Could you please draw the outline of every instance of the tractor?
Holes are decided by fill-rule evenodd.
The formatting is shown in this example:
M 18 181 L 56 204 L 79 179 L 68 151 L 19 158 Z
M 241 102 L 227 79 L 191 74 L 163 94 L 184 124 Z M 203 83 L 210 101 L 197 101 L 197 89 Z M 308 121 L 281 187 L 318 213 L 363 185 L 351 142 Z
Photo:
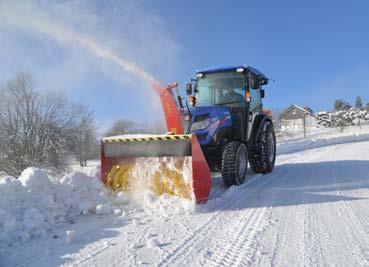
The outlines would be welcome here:
M 224 183 L 228 186 L 241 184 L 245 181 L 248 161 L 253 172 L 266 174 L 272 171 L 275 163 L 276 153 L 276 143 L 272 120 L 268 111 L 263 111 L 262 100 L 265 96 L 265 91 L 261 88 L 268 83 L 268 78 L 261 72 L 251 67 L 241 66 L 215 68 L 196 71 L 196 79 L 186 85 L 186 92 L 189 97 L 190 106 L 184 114 L 186 133 L 191 133 L 196 135 L 211 171 L 221 171 Z
M 203 203 L 207 201 L 211 188 L 211 171 L 221 172 L 225 186 L 240 185 L 246 180 L 248 163 L 254 173 L 268 173 L 272 171 L 275 163 L 276 155 L 276 140 L 270 111 L 263 109 L 262 99 L 266 96 L 263 86 L 268 84 L 268 78 L 261 72 L 254 68 L 243 65 L 229 67 L 213 68 L 196 71 L 196 77 L 186 84 L 187 99 L 179 95 L 178 84 L 174 83 L 164 86 L 157 82 L 153 82 L 152 87 L 159 95 L 164 113 L 168 132 L 164 135 L 144 135 L 103 137 L 101 151 L 101 178 L 106 185 L 114 189 L 130 192 L 142 190 L 142 183 L 158 195 L 167 194 L 189 199 L 195 199 L 197 203 Z M 173 94 L 177 91 L 177 97 Z

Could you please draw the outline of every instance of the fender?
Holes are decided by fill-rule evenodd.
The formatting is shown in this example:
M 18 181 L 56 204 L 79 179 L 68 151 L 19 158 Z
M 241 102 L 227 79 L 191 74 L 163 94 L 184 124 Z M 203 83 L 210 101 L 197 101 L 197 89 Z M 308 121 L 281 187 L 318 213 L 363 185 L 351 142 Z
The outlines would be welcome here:
M 262 127 L 261 126 L 265 125 L 265 122 L 269 122 L 273 125 L 272 118 L 265 113 L 263 112 L 256 116 L 254 121 L 253 124 L 252 131 L 249 140 L 248 144 L 250 148 L 254 147 L 258 135 L 262 129 L 261 129 Z

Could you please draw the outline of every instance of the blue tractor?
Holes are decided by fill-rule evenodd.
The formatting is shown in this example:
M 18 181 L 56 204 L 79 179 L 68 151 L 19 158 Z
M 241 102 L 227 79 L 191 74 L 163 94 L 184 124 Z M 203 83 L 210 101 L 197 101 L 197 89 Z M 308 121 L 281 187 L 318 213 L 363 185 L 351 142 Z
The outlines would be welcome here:
M 175 82 L 165 87 L 158 83 L 153 83 L 152 87 L 160 96 L 168 131 L 167 135 L 154 135 L 114 136 L 102 138 L 101 153 L 101 179 L 107 186 L 130 193 L 142 189 L 140 185 L 145 184 L 146 188 L 158 195 L 167 194 L 196 201 L 196 203 L 203 203 L 207 201 L 211 188 L 211 171 L 221 171 L 225 186 L 239 185 L 245 182 L 248 164 L 255 173 L 268 173 L 272 171 L 275 163 L 276 153 L 276 143 L 272 120 L 268 113 L 263 110 L 262 100 L 265 94 L 262 87 L 268 83 L 268 78 L 261 72 L 251 67 L 245 66 L 228 67 L 207 69 L 196 72 L 196 78 L 186 85 L 188 100 L 184 106 L 179 95 L 177 104 L 172 90 L 178 86 Z
M 185 131 L 196 135 L 211 171 L 221 171 L 224 183 L 228 186 L 241 184 L 246 180 L 248 161 L 253 172 L 265 174 L 271 172 L 275 164 L 276 154 L 276 140 L 272 120 L 268 112 L 263 111 L 262 99 L 266 96 L 263 86 L 268 84 L 268 78 L 261 72 L 254 68 L 242 65 L 243 66 L 235 66 L 205 69 L 196 72 L 196 79 L 192 79 L 190 83 L 185 84 L 188 97 L 187 109 L 184 113 Z

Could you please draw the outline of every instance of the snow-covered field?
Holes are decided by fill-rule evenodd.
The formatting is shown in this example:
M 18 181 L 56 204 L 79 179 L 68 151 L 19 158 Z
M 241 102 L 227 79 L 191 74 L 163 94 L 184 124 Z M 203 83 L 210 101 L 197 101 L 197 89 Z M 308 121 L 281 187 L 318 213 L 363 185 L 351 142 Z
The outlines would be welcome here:
M 85 174 L 75 172 L 58 181 L 44 174 L 31 175 L 39 170 L 27 170 L 19 182 L 2 179 L 0 185 L 0 208 L 4 211 L 0 216 L 8 216 L 7 220 L 0 220 L 0 239 L 2 243 L 0 255 L 0 266 L 55 266 L 59 265 L 80 266 L 135 266 L 139 265 L 170 266 L 176 265 L 195 266 L 341 266 L 369 266 L 369 131 L 362 130 L 359 134 L 346 131 L 340 135 L 337 130 L 318 134 L 307 140 L 297 140 L 279 143 L 277 163 L 273 173 L 266 175 L 249 174 L 247 182 L 239 187 L 224 188 L 220 176 L 214 173 L 212 190 L 209 201 L 206 205 L 195 206 L 185 201 L 166 197 L 155 197 L 147 194 L 140 203 L 128 200 L 123 196 L 113 196 L 96 182 L 96 163 L 84 169 Z M 23 198 L 21 203 L 16 199 L 8 200 L 9 190 L 12 186 Z M 46 186 L 39 183 L 41 179 L 49 181 Z M 89 196 L 87 204 L 82 201 Z M 50 205 L 45 211 L 44 205 Z M 80 212 L 86 215 L 77 216 Z M 29 239 L 32 235 L 39 236 Z M 28 241 L 19 243 L 23 239 Z
M 328 139 L 343 137 L 352 135 L 356 135 L 369 134 L 369 124 L 365 123 L 361 127 L 355 126 L 347 126 L 341 133 L 339 128 L 327 128 L 307 127 L 307 140 L 322 139 Z M 300 141 L 304 139 L 304 134 L 302 128 L 294 127 L 290 127 L 292 128 L 287 128 L 283 130 L 278 131 L 276 135 L 279 143 L 289 142 Z

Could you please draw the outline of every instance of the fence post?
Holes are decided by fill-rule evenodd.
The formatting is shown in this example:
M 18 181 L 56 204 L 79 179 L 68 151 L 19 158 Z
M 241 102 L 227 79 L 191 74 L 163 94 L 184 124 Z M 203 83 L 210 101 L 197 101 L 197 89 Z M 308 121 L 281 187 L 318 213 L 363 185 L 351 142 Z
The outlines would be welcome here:
M 306 113 L 304 113 L 303 118 L 303 125 L 304 135 L 304 139 L 307 139 L 306 128 L 306 123 L 305 119 L 306 117 Z

